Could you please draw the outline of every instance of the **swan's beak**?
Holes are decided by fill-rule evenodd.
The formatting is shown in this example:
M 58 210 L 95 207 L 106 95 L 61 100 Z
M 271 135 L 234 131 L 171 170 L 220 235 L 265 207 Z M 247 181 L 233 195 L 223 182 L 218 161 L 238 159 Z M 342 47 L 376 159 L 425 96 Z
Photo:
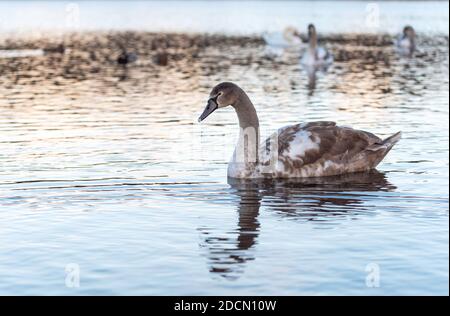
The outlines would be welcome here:
M 216 102 L 214 98 L 210 98 L 203 112 L 200 116 L 198 120 L 198 122 L 201 122 L 218 108 L 218 104 Z

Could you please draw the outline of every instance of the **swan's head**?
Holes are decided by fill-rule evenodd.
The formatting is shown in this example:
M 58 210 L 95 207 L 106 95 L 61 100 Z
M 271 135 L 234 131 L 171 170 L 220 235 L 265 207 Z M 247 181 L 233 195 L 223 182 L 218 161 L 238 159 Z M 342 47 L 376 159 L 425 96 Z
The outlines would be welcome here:
M 235 104 L 239 97 L 239 87 L 231 82 L 224 82 L 215 86 L 210 93 L 208 101 L 206 106 L 203 112 L 200 116 L 198 120 L 200 122 L 202 121 L 212 113 L 219 108 L 222 108 L 231 105 Z
M 409 26 L 405 26 L 403 30 L 403 35 L 405 38 L 414 39 L 416 35 L 415 31 L 413 27 L 408 25 Z
M 315 24 L 309 24 L 308 27 L 308 34 L 309 38 L 310 38 L 316 35 L 316 29 L 314 25 Z

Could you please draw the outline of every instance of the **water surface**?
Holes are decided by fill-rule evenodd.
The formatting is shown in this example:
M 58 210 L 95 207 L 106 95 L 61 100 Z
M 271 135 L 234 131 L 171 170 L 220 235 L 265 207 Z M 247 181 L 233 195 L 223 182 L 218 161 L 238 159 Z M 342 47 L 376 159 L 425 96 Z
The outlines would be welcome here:
M 398 294 L 448 294 L 448 204 L 448 97 L 448 36 L 439 32 L 433 35 L 419 34 L 419 51 L 412 59 L 396 55 L 389 35 L 326 34 L 323 38 L 337 59 L 327 73 L 319 73 L 313 86 L 298 61 L 301 52 L 289 51 L 278 57 L 268 57 L 261 38 L 243 38 L 167 35 L 140 32 L 122 33 L 90 32 L 52 38 L 0 41 L 0 49 L 40 49 L 64 42 L 67 53 L 0 59 L 0 294 L 160 294 L 164 295 L 251 294 L 339 294 L 377 295 Z M 331 120 L 386 136 L 402 129 L 404 137 L 373 173 L 297 181 L 235 182 L 226 179 L 226 168 L 237 134 L 237 120 L 231 108 L 218 111 L 203 124 L 195 123 L 212 86 L 225 79 L 244 86 L 257 108 L 264 137 L 283 125 L 302 121 Z M 139 54 L 138 62 L 128 67 L 117 67 L 115 60 L 123 44 Z M 66 266 L 73 263 L 80 267 L 80 288 L 66 287 Z M 167 67 L 154 63 L 161 50 L 169 59 Z M 379 283 L 370 281 L 375 270 L 379 271 Z

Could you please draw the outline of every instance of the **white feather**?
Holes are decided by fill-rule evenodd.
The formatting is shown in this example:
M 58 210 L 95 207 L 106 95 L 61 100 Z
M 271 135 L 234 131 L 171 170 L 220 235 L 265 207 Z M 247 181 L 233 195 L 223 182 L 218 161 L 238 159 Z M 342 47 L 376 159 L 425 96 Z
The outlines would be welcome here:
M 303 130 L 301 130 L 295 134 L 295 138 L 289 144 L 289 151 L 282 153 L 287 157 L 293 160 L 304 157 L 306 152 L 312 150 L 319 150 L 320 140 L 321 139 L 317 139 L 317 142 L 313 141 L 311 137 L 311 132 Z

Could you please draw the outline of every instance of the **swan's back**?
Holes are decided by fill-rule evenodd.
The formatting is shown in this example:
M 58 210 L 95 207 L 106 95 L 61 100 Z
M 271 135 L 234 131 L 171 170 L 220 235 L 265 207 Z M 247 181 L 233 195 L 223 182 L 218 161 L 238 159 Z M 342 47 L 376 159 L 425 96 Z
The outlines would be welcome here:
M 330 66 L 333 62 L 334 59 L 333 56 L 326 48 L 322 47 L 317 47 L 315 51 L 310 50 L 312 49 L 307 49 L 301 59 L 301 64 L 305 66 L 312 67 L 325 67 Z
M 371 133 L 342 126 L 337 126 L 335 122 L 321 121 L 294 125 L 283 128 L 269 138 L 261 147 L 260 157 L 262 167 L 261 171 L 265 176 L 281 178 L 300 177 L 316 177 L 336 175 L 346 173 L 364 171 L 375 168 L 399 139 L 401 134 L 393 135 L 397 137 L 384 140 Z M 274 148 L 274 140 L 277 140 L 277 146 Z M 273 159 L 276 152 L 277 158 Z M 274 161 L 278 162 L 273 166 Z

